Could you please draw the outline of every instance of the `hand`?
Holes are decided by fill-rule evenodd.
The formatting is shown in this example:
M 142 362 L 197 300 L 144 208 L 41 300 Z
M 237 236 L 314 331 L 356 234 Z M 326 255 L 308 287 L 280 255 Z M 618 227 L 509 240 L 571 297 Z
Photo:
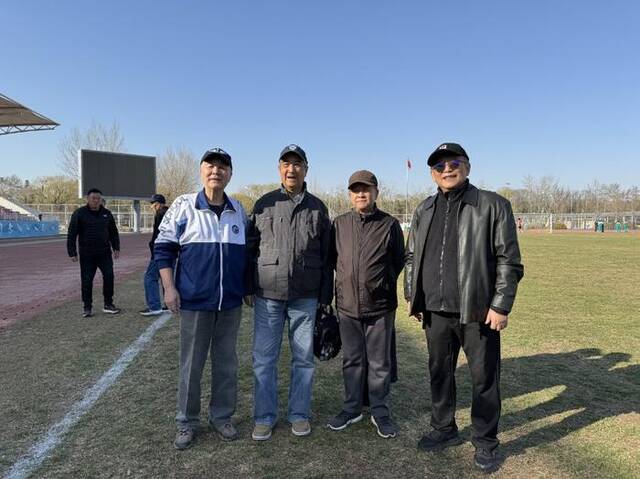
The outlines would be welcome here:
M 180 296 L 178 292 L 175 287 L 171 287 L 173 288 L 165 289 L 164 295 L 164 299 L 165 303 L 170 310 L 174 313 L 178 313 L 180 308 Z
M 409 317 L 413 317 L 416 321 L 422 322 L 423 320 L 423 314 L 419 312 L 414 314 L 411 314 L 411 304 L 408 300 L 407 302 L 407 311 L 409 315 Z
M 119 258 L 120 252 L 119 250 L 114 250 L 113 253 L 113 258 L 117 260 Z
M 245 305 L 250 307 L 254 307 L 255 301 L 255 295 L 245 295 L 244 297 L 244 301 Z
M 78 256 L 76 255 L 77 256 L 72 256 L 71 259 L 72 262 L 78 262 Z
M 489 308 L 486 319 L 485 324 L 490 325 L 490 328 L 497 331 L 500 331 L 506 328 L 508 324 L 508 316 L 499 313 Z

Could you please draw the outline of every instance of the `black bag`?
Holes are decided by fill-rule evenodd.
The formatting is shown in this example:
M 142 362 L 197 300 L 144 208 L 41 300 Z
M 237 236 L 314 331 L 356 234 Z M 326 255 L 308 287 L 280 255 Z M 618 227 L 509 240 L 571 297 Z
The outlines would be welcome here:
M 337 356 L 340 350 L 342 345 L 339 328 L 339 321 L 331 306 L 326 309 L 318 305 L 315 324 L 313 340 L 314 354 L 320 361 L 325 361 L 333 358 Z

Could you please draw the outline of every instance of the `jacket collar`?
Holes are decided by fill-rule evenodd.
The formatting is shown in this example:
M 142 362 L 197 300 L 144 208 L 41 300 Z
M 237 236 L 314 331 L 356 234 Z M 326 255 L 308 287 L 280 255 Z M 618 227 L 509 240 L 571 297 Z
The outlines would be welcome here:
M 468 182 L 461 199 L 462 202 L 473 206 L 477 206 L 478 202 L 478 190 L 475 186 Z M 437 197 L 438 193 L 432 195 L 426 199 L 424 205 L 424 209 L 428 209 L 434 206 L 435 201 Z
M 196 209 L 203 210 L 209 210 L 209 204 L 203 189 L 200 190 L 196 197 L 195 204 Z M 228 196 L 223 192 L 224 203 L 224 207 L 223 211 L 228 209 L 235 212 L 235 209 Z

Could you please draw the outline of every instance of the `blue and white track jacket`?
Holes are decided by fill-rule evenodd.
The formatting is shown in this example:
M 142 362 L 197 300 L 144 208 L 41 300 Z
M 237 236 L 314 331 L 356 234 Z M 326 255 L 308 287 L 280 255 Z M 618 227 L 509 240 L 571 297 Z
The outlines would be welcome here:
M 166 213 L 159 229 L 159 234 L 154 245 L 154 257 L 159 269 L 171 267 L 179 257 L 176 273 L 176 287 L 180 295 L 182 309 L 197 311 L 215 311 L 231 309 L 241 305 L 244 292 L 245 238 L 246 213 L 238 201 L 225 195 L 225 206 L 219 218 L 210 210 L 204 191 L 197 193 L 181 195 L 173 203 Z

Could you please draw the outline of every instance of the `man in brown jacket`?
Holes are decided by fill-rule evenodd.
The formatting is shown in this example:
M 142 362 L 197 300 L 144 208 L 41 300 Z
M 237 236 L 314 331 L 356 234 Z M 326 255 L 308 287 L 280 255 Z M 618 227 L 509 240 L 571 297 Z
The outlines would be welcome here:
M 376 426 L 378 434 L 384 438 L 396 437 L 397 429 L 391 418 L 388 403 L 391 378 L 391 347 L 397 301 L 397 280 L 404 264 L 404 239 L 399 223 L 396 219 L 377 208 L 375 202 L 378 195 L 378 183 L 374 174 L 365 170 L 355 172 L 350 178 L 348 186 L 353 210 L 336 218 L 333 225 L 329 261 L 335 269 L 336 306 L 338 311 L 343 349 L 343 373 L 345 389 L 345 398 L 342 411 L 328 421 L 328 427 L 333 430 L 341 430 L 362 419 L 363 400 L 368 392 L 372 423 Z

